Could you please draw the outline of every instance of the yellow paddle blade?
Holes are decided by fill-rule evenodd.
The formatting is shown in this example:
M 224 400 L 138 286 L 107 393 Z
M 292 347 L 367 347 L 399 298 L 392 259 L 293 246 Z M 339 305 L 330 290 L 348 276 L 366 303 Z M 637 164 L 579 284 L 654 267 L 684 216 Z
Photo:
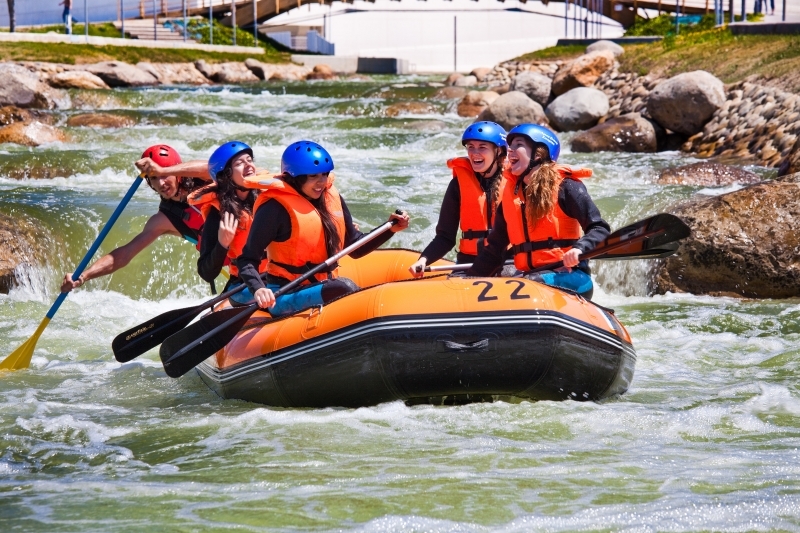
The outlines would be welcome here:
M 25 369 L 29 367 L 33 353 L 39 338 L 44 330 L 50 322 L 50 318 L 45 317 L 42 321 L 33 335 L 24 343 L 1 362 L 0 363 L 0 370 L 14 370 Z

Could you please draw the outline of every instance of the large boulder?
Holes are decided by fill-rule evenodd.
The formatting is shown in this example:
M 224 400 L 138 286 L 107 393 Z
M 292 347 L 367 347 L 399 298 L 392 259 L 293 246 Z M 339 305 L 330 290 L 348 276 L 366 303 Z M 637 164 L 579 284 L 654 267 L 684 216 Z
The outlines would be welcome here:
M 311 80 L 333 80 L 338 78 L 336 74 L 331 67 L 325 64 L 319 64 L 314 66 L 312 72 L 307 75 L 306 79 Z
M 446 86 L 454 86 L 456 81 L 461 78 L 465 76 L 464 75 L 460 73 L 454 72 L 447 77 L 444 82 Z
M 107 61 L 94 64 L 80 66 L 80 70 L 85 70 L 99 77 L 110 87 L 132 87 L 158 85 L 158 79 L 150 73 L 127 63 L 119 61 Z
M 493 91 L 470 91 L 459 103 L 457 107 L 457 112 L 459 116 L 466 117 L 476 117 L 501 95 Z
M 522 123 L 547 124 L 547 118 L 541 105 L 535 102 L 522 92 L 516 91 L 512 91 L 501 95 L 490 104 L 477 118 L 478 121 L 486 120 L 496 122 L 508 130 Z
M 611 119 L 577 135 L 573 138 L 571 147 L 573 152 L 597 152 L 601 151 L 642 153 L 657 151 L 657 138 L 656 131 L 652 123 L 637 113 L 631 113 Z
M 42 82 L 37 74 L 20 65 L 9 63 L 0 63 L 0 106 L 12 105 L 21 108 L 28 108 L 51 109 L 59 107 L 63 108 L 70 106 L 70 101 L 66 92 L 51 87 L 47 84 Z
M 138 62 L 136 67 L 150 74 L 157 79 L 160 84 L 167 85 L 204 85 L 210 81 L 190 62 L 182 63 L 162 63 Z
M 706 71 L 693 71 L 675 76 L 658 84 L 649 94 L 647 105 L 648 114 L 657 122 L 666 129 L 689 136 L 700 132 L 713 115 L 724 103 L 726 99 L 723 83 L 718 79 Z
M 771 181 L 763 182 L 720 196 L 695 198 L 674 208 L 672 212 L 682 218 L 692 229 L 692 235 L 682 242 L 677 254 L 659 263 L 653 276 L 652 287 L 656 293 L 675 292 L 688 292 L 696 294 L 733 295 L 755 298 L 790 298 L 800 296 L 800 182 L 800 174 L 793 174 Z
M 616 58 L 624 53 L 624 48 L 618 44 L 608 40 L 601 40 L 593 43 L 586 47 L 586 53 L 591 53 L 597 51 L 611 51 Z
M 74 70 L 72 71 L 64 71 L 52 74 L 46 79 L 52 87 L 64 89 L 71 89 L 69 88 L 91 90 L 106 89 L 110 88 L 101 78 L 87 71 Z
M 609 100 L 607 95 L 601 90 L 585 87 L 579 87 L 559 96 L 548 105 L 545 111 L 550 123 L 556 128 L 562 131 L 574 131 L 587 129 L 597 124 L 598 120 L 609 112 Z
M 62 131 L 49 125 L 36 121 L 30 122 L 16 122 L 6 126 L 0 127 L 0 143 L 11 143 L 34 147 L 44 144 L 55 142 L 62 142 L 66 141 L 66 137 Z
M 557 96 L 561 95 L 577 87 L 591 87 L 599 77 L 614 66 L 615 58 L 613 52 L 606 50 L 601 50 L 585 54 L 577 58 L 562 65 L 556 73 L 553 80 L 552 89 L 553 93 Z
M 471 71 L 470 75 L 475 76 L 478 82 L 483 82 L 488 75 L 492 70 L 491 68 L 483 67 L 478 67 Z
M 25 268 L 41 262 L 42 255 L 41 244 L 50 241 L 42 229 L 43 225 L 22 217 L 16 218 L 0 213 L 0 293 L 7 294 L 13 288 L 19 284 L 18 278 L 25 275 Z
M 67 121 L 67 126 L 74 127 L 109 128 L 116 128 L 129 127 L 135 125 L 136 121 L 132 118 L 127 116 L 107 113 L 87 113 L 71 116 Z
M 305 78 L 314 71 L 310 67 L 292 64 L 276 64 L 264 63 L 252 58 L 248 58 L 244 64 L 247 69 L 260 80 L 278 80 L 297 81 L 307 79 Z M 205 70 L 202 72 L 207 73 L 210 79 L 216 71 L 216 68 L 202 61 L 202 65 Z
M 431 98 L 438 99 L 443 99 L 445 100 L 462 98 L 467 95 L 469 91 L 465 88 L 462 87 L 446 86 L 438 89 Z
M 385 112 L 386 116 L 391 117 L 396 117 L 400 115 L 415 114 L 432 114 L 436 113 L 435 107 L 429 103 L 416 101 L 409 102 L 402 102 L 390 105 Z
M 478 81 L 476 77 L 472 75 L 463 76 L 455 80 L 453 85 L 457 87 L 472 87 L 478 84 Z
M 657 183 L 667 185 L 692 185 L 709 187 L 726 186 L 734 184 L 750 185 L 761 181 L 761 177 L 739 167 L 710 162 L 701 162 L 687 165 L 665 169 L 661 171 Z
M 514 77 L 509 88 L 514 91 L 519 91 L 524 93 L 533 100 L 538 103 L 543 107 L 547 105 L 551 94 L 552 86 L 552 79 L 538 72 L 522 71 Z

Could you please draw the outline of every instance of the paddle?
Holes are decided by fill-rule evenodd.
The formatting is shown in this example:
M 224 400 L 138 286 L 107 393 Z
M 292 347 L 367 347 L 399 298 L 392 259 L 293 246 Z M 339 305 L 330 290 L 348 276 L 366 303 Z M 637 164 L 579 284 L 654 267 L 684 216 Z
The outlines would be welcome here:
M 135 358 L 160 344 L 166 339 L 186 327 L 201 312 L 234 295 L 245 289 L 247 285 L 243 283 L 235 288 L 197 306 L 177 309 L 169 311 L 131 328 L 119 334 L 112 342 L 112 347 L 116 360 L 120 362 L 127 362 Z
M 70 292 L 62 292 L 55 301 L 33 335 L 0 363 L 0 370 L 15 370 L 28 368 L 37 342 L 42 333 Z M 135 180 L 97 237 L 72 275 L 72 280 L 76 281 L 83 272 L 110 230 L 136 191 L 143 179 L 140 174 Z
M 580 260 L 597 259 L 646 259 L 667 257 L 675 253 L 678 247 L 676 241 L 690 236 L 690 228 L 679 218 L 670 214 L 662 213 L 628 225 L 612 233 L 596 248 L 580 256 Z M 459 264 L 442 266 L 426 267 L 425 271 L 457 271 L 470 269 L 473 264 Z M 564 265 L 561 261 L 536 268 L 533 272 L 556 269 Z M 513 264 L 512 260 L 505 264 Z
M 197 322 L 173 335 L 164 341 L 160 350 L 160 356 L 166 372 L 170 377 L 176 378 L 181 376 L 221 349 L 231 341 L 258 308 L 258 304 L 254 303 L 242 308 L 231 308 L 208 314 Z M 356 250 L 390 229 L 397 222 L 393 220 L 386 223 L 291 282 L 284 286 L 274 293 L 276 298 L 293 290 L 315 274 L 333 265 L 340 259 Z

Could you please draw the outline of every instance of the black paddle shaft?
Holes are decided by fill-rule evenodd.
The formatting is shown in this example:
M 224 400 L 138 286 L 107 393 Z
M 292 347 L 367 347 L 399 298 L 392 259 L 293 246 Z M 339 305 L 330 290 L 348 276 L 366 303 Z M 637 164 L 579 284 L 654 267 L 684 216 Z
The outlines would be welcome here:
M 212 313 L 197 322 L 166 339 L 161 346 L 160 355 L 167 375 L 174 378 L 181 376 L 221 349 L 232 340 L 258 308 L 258 304 L 254 303 L 244 308 L 231 308 Z M 398 221 L 392 220 L 377 228 L 365 236 L 273 293 L 276 298 L 295 289 L 308 279 L 338 262 L 341 258 L 351 253 L 391 228 Z

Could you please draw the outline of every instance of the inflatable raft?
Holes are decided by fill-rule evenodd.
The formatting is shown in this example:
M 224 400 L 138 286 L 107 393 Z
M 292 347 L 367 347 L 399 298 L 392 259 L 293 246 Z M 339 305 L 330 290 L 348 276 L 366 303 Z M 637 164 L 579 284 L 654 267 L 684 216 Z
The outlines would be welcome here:
M 313 308 L 285 318 L 274 319 L 259 310 L 229 344 L 197 367 L 202 379 L 221 396 L 284 407 L 365 406 L 399 399 L 413 403 L 459 403 L 508 396 L 534 400 L 598 400 L 626 392 L 633 375 L 636 357 L 629 334 L 611 311 L 570 293 L 520 278 L 463 278 L 435 275 L 413 281 L 406 268 L 416 260 L 419 253 L 405 250 L 378 250 L 358 260 L 343 259 L 341 274 L 354 280 L 363 289 L 319 308 Z

